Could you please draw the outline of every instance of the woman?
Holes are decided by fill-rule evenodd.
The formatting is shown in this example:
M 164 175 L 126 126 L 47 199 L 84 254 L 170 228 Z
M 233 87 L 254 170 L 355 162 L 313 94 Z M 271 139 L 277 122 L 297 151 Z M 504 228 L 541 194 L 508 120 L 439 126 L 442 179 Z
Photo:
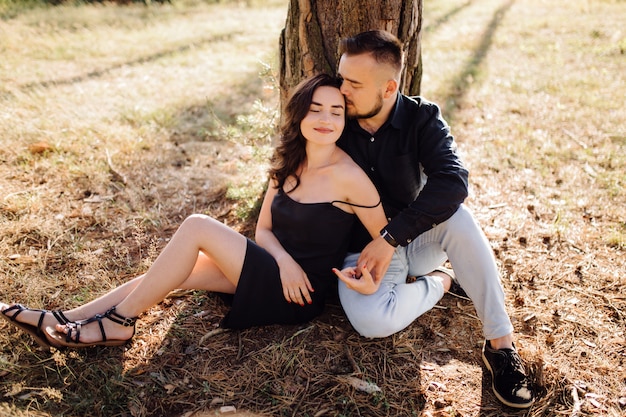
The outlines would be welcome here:
M 97 345 L 116 346 L 129 342 L 134 336 L 136 316 L 165 298 L 173 289 L 196 289 L 234 294 L 232 307 L 222 322 L 222 327 L 239 328 L 270 324 L 290 324 L 306 322 L 322 312 L 326 296 L 333 287 L 334 273 L 343 281 L 357 274 L 354 268 L 340 272 L 333 268 L 341 263 L 346 252 L 349 234 L 357 218 L 364 224 L 372 236 L 377 236 L 386 221 L 377 191 L 365 173 L 336 144 L 345 126 L 345 101 L 339 90 L 340 81 L 328 75 L 319 75 L 300 83 L 286 107 L 285 122 L 281 130 L 281 140 L 271 160 L 270 183 L 258 219 L 255 243 L 216 220 L 204 215 L 191 215 L 183 223 L 147 272 L 89 303 L 65 312 L 28 309 L 18 304 L 0 306 L 1 316 L 34 336 L 40 344 L 78 348 Z M 367 269 L 363 269 L 363 278 L 356 284 L 360 292 L 371 293 L 378 289 Z

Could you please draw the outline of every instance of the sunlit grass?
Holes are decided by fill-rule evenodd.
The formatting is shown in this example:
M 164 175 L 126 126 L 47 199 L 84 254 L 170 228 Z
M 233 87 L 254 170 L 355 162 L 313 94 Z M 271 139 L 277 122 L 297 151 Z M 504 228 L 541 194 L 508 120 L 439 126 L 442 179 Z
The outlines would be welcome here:
M 0 264 L 3 301 L 18 301 L 37 308 L 67 308 L 82 303 L 145 271 L 185 216 L 193 212 L 208 213 L 249 235 L 267 180 L 266 167 L 277 120 L 277 40 L 287 12 L 287 1 L 175 2 L 161 6 L 68 5 L 26 9 L 0 22 Z M 541 405 L 564 415 L 572 414 L 569 399 L 572 380 L 584 381 L 591 396 L 613 411 L 622 382 L 618 373 L 601 371 L 616 366 L 623 343 L 623 270 L 626 151 L 623 62 L 625 41 L 619 1 L 572 1 L 448 0 L 424 3 L 424 75 L 421 94 L 443 106 L 470 174 L 470 205 L 495 249 L 520 346 L 545 353 Z M 202 294 L 182 302 L 169 300 L 144 316 L 135 341 L 129 349 L 47 354 L 35 350 L 31 340 L 12 328 L 1 336 L 2 413 L 18 416 L 35 409 L 43 415 L 91 415 L 96 408 L 101 415 L 148 415 L 153 407 L 213 407 L 213 397 L 275 407 L 290 400 L 274 389 L 285 381 L 284 363 L 290 371 L 320 351 L 325 353 L 313 369 L 309 394 L 329 391 L 315 388 L 314 374 L 333 383 L 330 404 L 340 414 L 356 401 L 336 384 L 336 362 L 345 362 L 346 349 L 362 354 L 355 358 L 366 374 L 380 368 L 391 370 L 384 397 L 362 400 L 390 412 L 400 401 L 389 387 L 420 391 L 404 382 L 390 381 L 403 373 L 396 366 L 414 356 L 417 366 L 410 369 L 410 380 L 419 379 L 420 362 L 464 330 L 475 343 L 481 337 L 479 326 L 441 327 L 449 313 L 459 311 L 454 322 L 472 314 L 470 305 L 432 312 L 396 338 L 364 342 L 332 322 L 327 338 L 293 348 L 306 333 L 296 333 L 263 346 L 257 330 L 232 336 L 228 343 L 197 346 L 198 332 L 208 332 L 219 322 L 220 310 L 208 321 L 194 319 L 195 312 L 217 304 Z M 482 382 L 476 355 L 459 364 L 477 372 L 473 381 L 437 374 L 447 385 L 451 413 L 483 403 L 483 412 L 498 413 L 496 406 L 469 387 Z M 232 369 L 247 359 L 255 360 L 263 378 L 257 385 L 245 368 Z M 231 387 L 244 379 L 255 387 L 251 398 Z M 476 347 L 465 339 L 452 349 L 459 354 Z M 575 334 L 601 346 L 592 352 Z M 416 408 L 431 391 L 409 399 Z M 457 402 L 456 387 L 472 400 Z M 171 394 L 163 387 L 187 380 Z M 368 362 L 367 354 L 379 353 L 382 362 Z M 446 334 L 429 341 L 434 329 Z M 272 371 L 281 372 L 281 378 L 269 379 Z M 586 413 L 597 411 L 586 401 Z
M 256 161 L 266 157 L 273 132 L 278 97 L 271 84 L 276 51 L 272 51 L 286 11 L 284 2 L 254 2 L 252 8 L 238 1 L 218 5 L 205 2 L 177 2 L 159 7 L 99 5 L 42 7 L 23 12 L 3 23 L 0 47 L 4 58 L 0 61 L 0 135 L 4 146 L 0 150 L 0 173 L 3 177 L 0 224 L 3 230 L 2 249 L 16 255 L 15 264 L 27 268 L 32 258 L 45 270 L 58 261 L 75 264 L 60 281 L 71 278 L 74 273 L 94 276 L 118 268 L 125 275 L 144 269 L 134 253 L 117 253 L 119 265 L 99 264 L 96 250 L 120 251 L 123 246 L 90 247 L 89 239 L 72 236 L 76 229 L 109 230 L 123 240 L 130 238 L 127 231 L 147 225 L 152 231 L 181 221 L 162 208 L 164 200 L 181 200 L 180 206 L 203 212 L 203 200 L 211 198 L 212 190 L 222 187 L 245 188 L 236 178 L 245 165 L 232 165 L 230 159 L 239 153 L 237 146 L 256 145 L 244 152 Z M 251 184 L 251 191 L 237 198 L 251 198 L 251 207 L 237 216 L 242 219 L 255 205 L 251 193 L 261 193 L 258 184 Z M 91 298 L 100 288 L 86 285 L 79 301 Z M 254 27 L 241 26 L 242 18 L 256 22 Z M 41 306 L 41 296 L 23 302 Z M 192 165 L 186 151 L 201 157 Z M 179 174 L 165 174 L 173 166 L 179 166 Z M 89 264 L 95 266 L 91 272 L 77 272 Z M 31 237 L 34 230 L 42 235 L 34 241 Z M 150 262 L 155 253 L 148 253 L 145 262 Z M 177 191 L 173 198 L 167 187 Z

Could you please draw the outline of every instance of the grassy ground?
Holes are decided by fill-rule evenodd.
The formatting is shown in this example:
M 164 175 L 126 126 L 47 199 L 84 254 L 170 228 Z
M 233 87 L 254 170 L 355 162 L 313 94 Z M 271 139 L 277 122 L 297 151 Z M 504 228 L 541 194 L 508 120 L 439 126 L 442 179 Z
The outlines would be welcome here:
M 425 3 L 423 95 L 441 104 L 471 173 L 471 195 L 467 203 L 475 211 L 496 253 L 520 348 L 541 395 L 533 409 L 519 412 L 500 406 L 490 391 L 490 379 L 480 361 L 481 332 L 471 302 L 449 296 L 406 330 L 383 340 L 364 340 L 351 329 L 339 307 L 331 305 L 323 316 L 304 326 L 272 326 L 238 332 L 214 331 L 227 308 L 218 297 L 201 292 L 177 293 L 142 316 L 134 341 L 127 349 L 92 349 L 78 352 L 40 351 L 30 339 L 6 324 L 0 324 L 0 414 L 15 416 L 178 416 L 201 410 L 213 416 L 224 406 L 279 416 L 620 416 L 626 412 L 625 323 L 626 177 L 625 85 L 626 39 L 622 25 L 626 2 L 616 0 L 449 0 Z M 260 1 L 214 3 L 190 2 L 151 7 L 69 6 L 24 11 L 0 23 L 0 299 L 40 308 L 67 308 L 92 298 L 144 271 L 183 218 L 193 212 L 211 213 L 247 235 L 264 178 L 264 168 L 278 100 L 273 79 L 278 35 L 286 17 L 287 1 Z M 370 394 L 355 389 L 355 381 L 373 382 L 381 391 Z

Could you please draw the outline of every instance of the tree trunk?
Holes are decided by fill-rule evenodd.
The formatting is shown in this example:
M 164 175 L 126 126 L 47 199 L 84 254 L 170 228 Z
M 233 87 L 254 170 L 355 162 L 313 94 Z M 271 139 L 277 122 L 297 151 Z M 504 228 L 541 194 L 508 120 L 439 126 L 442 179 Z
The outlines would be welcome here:
M 405 66 L 403 70 L 400 91 L 408 95 L 419 95 L 422 70 L 421 65 L 421 32 L 422 0 L 290 0 L 286 24 L 280 36 L 280 71 L 281 109 L 286 102 L 290 89 L 303 79 L 321 72 L 332 74 L 336 72 L 339 58 L 338 45 L 341 38 L 369 30 L 383 29 L 397 36 L 404 45 Z

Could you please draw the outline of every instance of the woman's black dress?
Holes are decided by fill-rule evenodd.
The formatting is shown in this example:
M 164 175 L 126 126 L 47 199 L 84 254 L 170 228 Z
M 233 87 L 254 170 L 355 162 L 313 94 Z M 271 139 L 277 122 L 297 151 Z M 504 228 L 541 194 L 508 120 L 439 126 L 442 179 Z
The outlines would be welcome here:
M 277 324 L 294 324 L 309 321 L 322 312 L 327 294 L 336 287 L 337 278 L 331 270 L 334 267 L 341 269 L 343 260 L 346 255 L 349 235 L 357 217 L 340 209 L 331 202 L 325 203 L 299 203 L 289 197 L 283 190 L 279 190 L 274 199 L 271 208 L 273 232 L 284 248 L 304 270 L 314 289 L 311 295 L 313 303 L 303 306 L 285 301 L 277 263 L 269 253 L 249 239 L 241 276 L 233 299 L 231 308 L 221 323 L 221 327 L 239 329 L 262 325 Z

